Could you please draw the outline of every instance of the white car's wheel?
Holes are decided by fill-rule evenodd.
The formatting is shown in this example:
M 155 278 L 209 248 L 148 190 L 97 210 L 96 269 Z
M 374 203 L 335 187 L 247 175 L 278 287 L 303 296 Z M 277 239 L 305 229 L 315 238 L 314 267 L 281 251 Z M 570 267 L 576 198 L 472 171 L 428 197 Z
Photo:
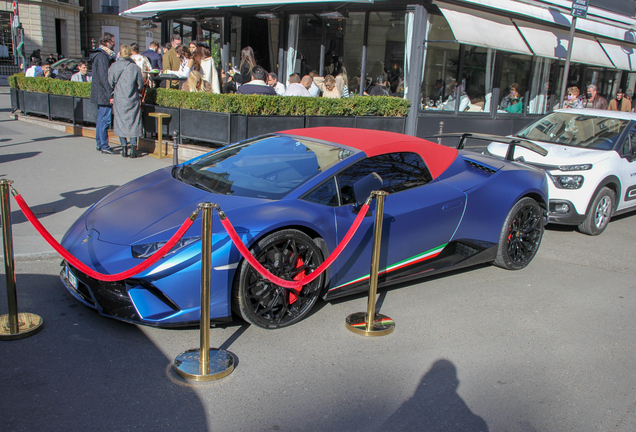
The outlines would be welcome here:
M 604 187 L 599 192 L 594 199 L 585 220 L 578 226 L 580 232 L 590 235 L 599 235 L 605 230 L 610 220 L 614 208 L 615 198 L 615 194 L 611 189 Z

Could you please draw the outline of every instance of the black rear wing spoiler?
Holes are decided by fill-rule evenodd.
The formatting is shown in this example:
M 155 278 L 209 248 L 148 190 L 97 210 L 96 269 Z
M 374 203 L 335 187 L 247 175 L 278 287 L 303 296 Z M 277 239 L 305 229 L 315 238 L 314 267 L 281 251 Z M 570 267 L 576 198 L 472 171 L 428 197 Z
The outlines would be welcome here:
M 426 138 L 460 138 L 456 148 L 459 150 L 463 149 L 465 144 L 466 139 L 473 139 L 487 141 L 504 143 L 509 145 L 505 159 L 510 161 L 514 160 L 514 151 L 517 146 L 522 147 L 537 153 L 542 156 L 546 156 L 548 152 L 542 147 L 530 141 L 524 139 L 487 134 L 469 133 L 450 133 L 446 134 L 437 134 Z

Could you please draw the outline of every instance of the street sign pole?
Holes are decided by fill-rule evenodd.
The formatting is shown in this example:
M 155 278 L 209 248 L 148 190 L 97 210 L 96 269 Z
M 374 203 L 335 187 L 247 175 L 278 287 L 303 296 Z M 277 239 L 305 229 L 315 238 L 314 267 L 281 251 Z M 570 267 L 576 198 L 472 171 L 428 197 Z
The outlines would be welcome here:
M 569 41 L 565 64 L 563 73 L 562 84 L 561 92 L 559 101 L 559 105 L 562 105 L 565 99 L 565 95 L 567 88 L 569 72 L 570 62 L 573 46 L 575 29 L 576 25 L 577 17 L 573 17 L 569 35 Z
M 572 6 L 571 13 L 572 17 L 572 22 L 569 35 L 569 41 L 565 65 L 564 68 L 562 80 L 562 86 L 560 95 L 559 106 L 564 102 L 567 88 L 571 55 L 573 48 L 574 37 L 577 19 L 578 18 L 586 18 L 588 7 L 588 0 L 572 0 Z

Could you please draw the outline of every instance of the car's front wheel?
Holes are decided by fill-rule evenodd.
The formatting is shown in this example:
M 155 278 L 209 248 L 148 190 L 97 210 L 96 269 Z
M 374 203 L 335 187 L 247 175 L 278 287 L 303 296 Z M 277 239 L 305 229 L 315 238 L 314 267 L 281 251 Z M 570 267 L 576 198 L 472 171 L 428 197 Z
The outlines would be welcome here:
M 296 290 L 281 287 L 269 281 L 255 270 L 247 261 L 243 260 L 238 270 L 238 276 L 235 281 L 232 298 L 233 310 L 248 322 L 262 328 L 275 329 L 291 325 L 303 319 L 309 312 L 317 300 L 324 283 L 324 273 L 312 282 Z M 255 258 L 273 275 L 286 280 L 299 280 L 314 271 L 323 261 L 323 255 L 317 244 L 307 235 L 297 230 L 288 229 L 272 233 L 258 242 L 251 250 Z
M 499 241 L 497 256 L 494 262 L 497 266 L 507 269 L 516 270 L 526 267 L 532 260 L 538 251 L 544 230 L 542 211 L 540 206 L 534 199 L 527 197 L 518 201 L 511 209 L 503 225 Z
M 610 220 L 614 208 L 615 196 L 614 192 L 610 188 L 604 187 L 599 192 L 594 199 L 585 220 L 578 226 L 580 232 L 593 236 L 601 234 L 607 226 Z

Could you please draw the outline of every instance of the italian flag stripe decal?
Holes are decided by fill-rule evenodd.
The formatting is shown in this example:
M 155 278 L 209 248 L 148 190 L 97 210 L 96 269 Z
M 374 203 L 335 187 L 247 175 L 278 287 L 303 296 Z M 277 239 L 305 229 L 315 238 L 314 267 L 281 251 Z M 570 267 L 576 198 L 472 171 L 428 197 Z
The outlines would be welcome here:
M 415 256 L 407 259 L 394 264 L 390 266 L 383 270 L 379 271 L 379 275 L 392 272 L 393 271 L 404 268 L 410 265 L 425 261 L 429 259 L 433 258 L 440 254 L 441 252 L 448 243 L 447 243 Z M 331 291 L 345 287 L 370 278 L 370 274 L 356 279 L 349 282 L 330 289 L 329 291 Z

